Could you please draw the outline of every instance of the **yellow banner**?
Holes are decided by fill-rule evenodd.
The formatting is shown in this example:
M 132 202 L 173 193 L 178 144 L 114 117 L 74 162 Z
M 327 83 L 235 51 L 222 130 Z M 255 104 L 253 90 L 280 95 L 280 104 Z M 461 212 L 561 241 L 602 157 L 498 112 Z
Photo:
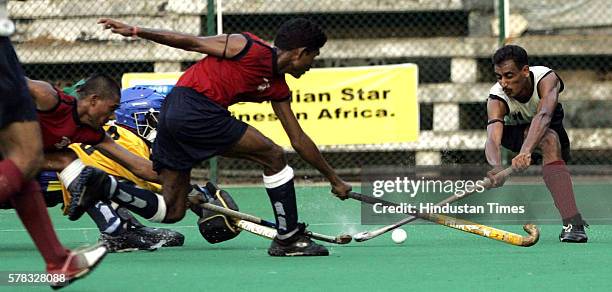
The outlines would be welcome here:
M 292 109 L 305 132 L 319 145 L 377 144 L 409 142 L 418 140 L 419 126 L 419 118 L 417 96 L 418 72 L 417 66 L 413 64 L 363 67 L 331 68 L 312 69 L 299 79 L 286 75 L 288 85 L 292 90 Z M 281 146 L 290 146 L 289 141 L 269 102 L 263 103 L 242 103 L 231 106 L 229 109 L 235 117 L 251 125 Z M 140 85 L 150 87 L 167 95 L 181 73 L 128 73 L 123 76 L 122 83 L 124 88 Z

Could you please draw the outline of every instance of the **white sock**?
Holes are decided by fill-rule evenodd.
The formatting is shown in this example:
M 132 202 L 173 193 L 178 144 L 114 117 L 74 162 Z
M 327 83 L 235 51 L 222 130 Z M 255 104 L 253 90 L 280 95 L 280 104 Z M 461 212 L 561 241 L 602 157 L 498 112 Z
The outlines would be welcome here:
M 156 212 L 154 216 L 146 220 L 153 222 L 161 223 L 164 219 L 166 215 L 166 210 L 167 210 L 165 202 L 163 196 L 156 194 L 156 195 L 158 202 L 158 207 Z
M 265 187 L 270 189 L 275 188 L 284 184 L 294 178 L 294 172 L 292 168 L 290 166 L 286 165 L 281 171 L 275 174 L 269 176 L 263 175 L 263 180 Z

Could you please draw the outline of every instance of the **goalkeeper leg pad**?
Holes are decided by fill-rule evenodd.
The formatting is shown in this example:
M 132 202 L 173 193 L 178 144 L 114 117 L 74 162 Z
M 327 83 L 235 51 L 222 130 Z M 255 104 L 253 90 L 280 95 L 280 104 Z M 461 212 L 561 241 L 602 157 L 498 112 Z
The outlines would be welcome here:
M 229 240 L 238 236 L 240 229 L 234 226 L 232 218 L 206 209 L 202 209 L 202 216 L 198 221 L 198 225 L 200 233 L 208 242 L 213 244 Z M 212 196 L 211 204 L 238 211 L 239 210 L 238 206 L 230 195 L 225 191 L 218 188 L 213 184 L 209 182 L 205 187 Z

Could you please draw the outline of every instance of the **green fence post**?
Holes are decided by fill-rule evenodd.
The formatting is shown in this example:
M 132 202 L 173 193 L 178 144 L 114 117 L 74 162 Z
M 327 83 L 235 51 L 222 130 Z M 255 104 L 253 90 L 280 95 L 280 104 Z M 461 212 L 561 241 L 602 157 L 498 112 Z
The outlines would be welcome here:
M 499 22 L 498 26 L 499 30 L 498 47 L 504 46 L 506 41 L 506 22 L 508 17 L 507 13 L 509 10 L 507 0 L 497 0 L 498 8 L 498 16 Z M 509 160 L 510 152 L 506 149 L 502 147 L 501 151 L 502 161 L 501 160 L 502 165 L 507 165 Z
M 498 15 L 499 23 L 498 25 L 499 31 L 498 46 L 500 47 L 504 45 L 506 40 L 506 23 L 508 15 L 506 15 L 507 9 L 510 8 L 506 6 L 509 4 L 505 2 L 508 0 L 498 0 Z
M 215 6 L 215 0 L 208 0 L 207 5 L 207 35 L 216 35 L 216 27 Z M 209 159 L 209 180 L 216 184 L 218 180 L 218 162 L 217 157 L 212 157 L 214 158 Z

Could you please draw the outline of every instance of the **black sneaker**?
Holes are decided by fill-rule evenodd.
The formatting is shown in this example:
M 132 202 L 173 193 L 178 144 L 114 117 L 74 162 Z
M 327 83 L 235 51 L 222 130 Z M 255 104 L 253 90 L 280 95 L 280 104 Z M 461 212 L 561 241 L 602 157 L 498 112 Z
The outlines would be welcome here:
M 87 166 L 82 171 L 77 179 L 67 188 L 71 195 L 68 211 L 68 216 L 69 220 L 74 221 L 78 220 L 87 210 L 103 198 L 116 189 L 117 184 L 112 177 L 103 171 L 93 167 Z
M 130 227 L 123 233 L 116 236 L 101 234 L 99 241 L 103 243 L 107 248 L 109 252 L 126 252 L 138 250 L 144 250 L 153 251 L 161 247 L 169 247 L 182 246 L 184 242 L 184 235 L 178 232 L 169 229 L 148 227 L 147 226 L 138 228 Z
M 559 236 L 559 240 L 562 242 L 577 243 L 586 243 L 588 239 L 587 235 L 585 231 L 585 226 L 588 227 L 588 225 L 578 225 L 568 224 L 563 226 L 562 230 Z
M 133 216 L 127 208 L 119 206 L 116 210 L 117 213 L 121 219 L 122 222 L 125 222 L 130 226 L 137 228 L 147 227 L 144 225 Z
M 316 243 L 304 234 L 305 228 L 305 224 L 301 223 L 298 228 L 299 228 L 298 232 L 286 240 L 280 240 L 276 237 L 273 241 L 267 253 L 271 256 L 329 256 L 329 251 L 325 247 Z
M 154 241 L 161 242 L 162 240 L 166 242 L 160 246 L 162 247 L 175 247 L 182 246 L 184 242 L 184 235 L 176 231 L 170 229 L 149 227 L 144 225 L 131 214 L 125 207 L 120 207 L 116 210 L 122 222 L 126 222 L 129 229 L 137 229 L 141 233 L 145 234 L 145 237 L 151 238 L 153 242 Z

